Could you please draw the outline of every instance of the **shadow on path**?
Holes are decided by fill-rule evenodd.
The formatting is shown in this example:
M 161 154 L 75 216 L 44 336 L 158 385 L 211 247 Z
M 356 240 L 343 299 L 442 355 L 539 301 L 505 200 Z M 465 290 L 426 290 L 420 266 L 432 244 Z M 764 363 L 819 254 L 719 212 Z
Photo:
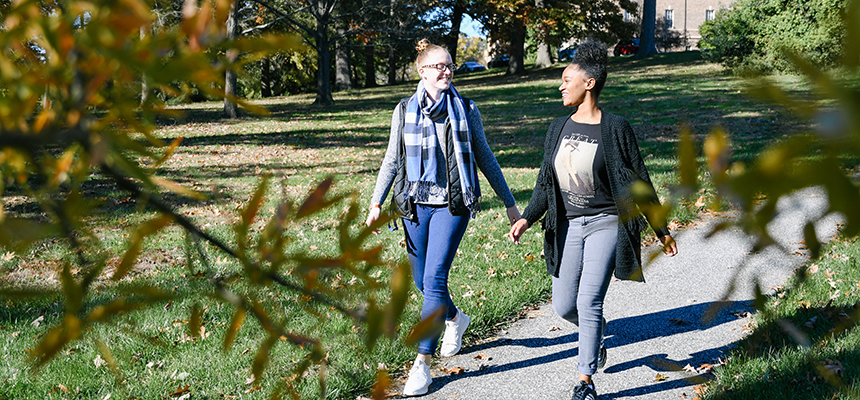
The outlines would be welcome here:
M 612 349 L 640 342 L 698 331 L 703 332 L 710 328 L 741 319 L 753 309 L 749 301 L 713 302 L 690 305 L 648 314 L 615 319 L 608 322 L 605 343 L 610 353 L 610 366 L 601 372 L 611 374 L 646 365 L 656 371 L 678 371 L 688 364 L 696 366 L 706 362 L 712 363 L 732 345 L 726 345 L 697 352 L 682 360 L 670 360 L 667 354 L 655 354 L 613 365 L 611 361 Z M 578 356 L 578 332 L 556 337 L 536 337 L 519 339 L 499 338 L 470 347 L 460 354 L 486 351 L 491 354 L 491 359 L 501 359 L 496 353 L 504 353 L 512 355 L 507 359 L 516 358 L 516 352 L 525 350 L 511 349 L 518 347 L 537 349 L 570 344 L 569 348 L 559 351 L 498 365 L 485 364 L 473 370 L 454 375 L 435 377 L 431 388 L 431 393 L 454 381 L 499 373 L 505 373 Z M 699 384 L 702 379 L 676 379 L 630 389 L 615 393 L 600 394 L 601 400 L 652 393 Z M 706 324 L 703 318 L 713 306 L 722 306 L 713 314 L 713 318 Z M 535 373 L 534 378 L 538 384 L 541 375 Z

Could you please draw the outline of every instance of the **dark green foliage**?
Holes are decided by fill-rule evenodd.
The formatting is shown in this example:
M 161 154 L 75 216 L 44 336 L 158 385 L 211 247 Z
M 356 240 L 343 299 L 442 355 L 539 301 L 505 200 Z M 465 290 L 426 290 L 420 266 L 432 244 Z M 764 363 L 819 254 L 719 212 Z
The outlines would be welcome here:
M 845 25 L 843 21 L 848 0 L 818 0 L 812 1 L 790 0 L 741 0 L 735 2 L 732 9 L 722 9 L 718 11 L 715 20 L 707 22 L 701 27 L 702 39 L 699 45 L 705 52 L 706 59 L 724 64 L 739 74 L 783 72 L 796 71 L 785 52 L 790 52 L 800 55 L 816 66 L 823 67 L 834 67 L 840 58 L 842 46 L 845 36 Z

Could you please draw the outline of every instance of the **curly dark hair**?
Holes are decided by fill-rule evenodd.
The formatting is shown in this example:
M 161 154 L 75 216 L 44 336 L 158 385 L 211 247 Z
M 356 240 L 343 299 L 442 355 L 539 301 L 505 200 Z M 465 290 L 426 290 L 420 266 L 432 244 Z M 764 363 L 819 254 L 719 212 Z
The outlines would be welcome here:
M 606 46 L 600 43 L 592 41 L 586 41 L 578 46 L 571 64 L 579 67 L 585 74 L 589 78 L 595 79 L 594 94 L 599 95 L 605 84 L 607 77 L 608 51 Z

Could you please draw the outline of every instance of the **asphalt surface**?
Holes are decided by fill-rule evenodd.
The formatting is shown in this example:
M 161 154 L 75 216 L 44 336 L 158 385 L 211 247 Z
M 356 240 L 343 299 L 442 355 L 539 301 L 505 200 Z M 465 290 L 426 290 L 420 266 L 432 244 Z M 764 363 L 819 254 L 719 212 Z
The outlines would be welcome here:
M 807 257 L 802 248 L 802 228 L 807 221 L 816 221 L 816 233 L 823 242 L 837 233 L 838 216 L 822 216 L 827 202 L 820 190 L 808 189 L 780 201 L 777 217 L 767 228 L 782 247 L 751 254 L 752 240 L 738 230 L 729 230 L 707 237 L 719 219 L 704 221 L 674 234 L 680 253 L 674 257 L 658 256 L 645 270 L 646 283 L 612 280 L 605 303 L 605 316 L 608 320 L 605 343 L 608 349 L 608 364 L 593 377 L 600 399 L 693 399 L 695 387 L 708 377 L 707 364 L 716 365 L 730 347 L 747 333 L 754 295 L 754 281 L 758 281 L 766 293 L 784 282 Z M 465 348 L 455 357 L 433 360 L 433 381 L 428 394 L 413 399 L 502 400 L 547 400 L 570 399 L 577 379 L 578 327 L 558 317 L 549 303 L 528 311 L 526 316 L 489 338 Z M 702 320 L 710 311 L 716 311 L 710 320 Z M 649 247 L 643 252 L 656 251 L 657 247 Z

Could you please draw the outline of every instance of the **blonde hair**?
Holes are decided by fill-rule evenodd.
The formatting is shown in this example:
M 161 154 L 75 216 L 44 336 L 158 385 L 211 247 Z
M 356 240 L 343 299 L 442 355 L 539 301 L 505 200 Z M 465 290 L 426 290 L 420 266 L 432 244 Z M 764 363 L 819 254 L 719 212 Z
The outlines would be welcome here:
M 416 46 L 416 50 L 419 51 L 415 61 L 416 70 L 417 69 L 421 68 L 424 60 L 433 52 L 439 50 L 445 51 L 446 53 L 448 52 L 446 48 L 438 45 L 432 44 L 428 39 L 424 38 L 419 40 Z

